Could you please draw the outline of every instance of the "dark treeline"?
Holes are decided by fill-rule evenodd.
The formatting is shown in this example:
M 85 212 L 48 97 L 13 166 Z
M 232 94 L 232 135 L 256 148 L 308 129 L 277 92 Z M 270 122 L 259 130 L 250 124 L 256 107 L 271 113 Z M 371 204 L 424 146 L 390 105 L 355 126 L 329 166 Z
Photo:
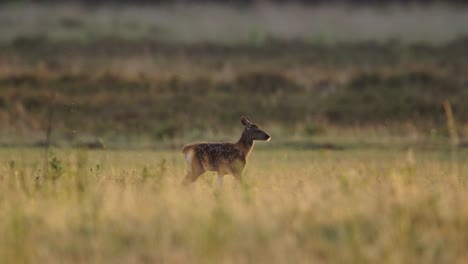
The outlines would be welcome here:
M 0 126 L 4 134 L 37 135 L 45 131 L 50 109 L 54 109 L 54 137 L 73 143 L 85 136 L 102 138 L 105 142 L 121 140 L 121 134 L 129 139 L 143 137 L 158 141 L 169 139 L 198 138 L 204 133 L 227 134 L 232 131 L 232 122 L 247 114 L 257 120 L 268 122 L 282 129 L 275 134 L 313 136 L 326 133 L 331 128 L 386 126 L 395 128 L 396 133 L 417 130 L 426 135 L 441 136 L 446 134 L 446 116 L 443 106 L 445 99 L 450 103 L 457 122 L 468 124 L 468 70 L 467 41 L 461 39 L 445 45 L 434 47 L 420 45 L 402 46 L 394 43 L 380 44 L 315 45 L 296 43 L 270 43 L 263 46 L 183 46 L 128 42 L 96 42 L 92 46 L 61 44 L 18 46 L 0 49 L 0 57 L 18 58 L 10 65 L 6 59 L 1 62 L 3 69 L 8 69 L 0 78 Z M 118 67 L 105 69 L 110 61 L 135 64 L 143 53 L 161 64 L 149 65 L 149 70 L 137 72 Z M 84 63 L 80 68 L 74 65 L 77 61 Z M 17 66 L 18 61 L 23 61 L 23 65 Z M 35 68 L 27 71 L 28 65 Z

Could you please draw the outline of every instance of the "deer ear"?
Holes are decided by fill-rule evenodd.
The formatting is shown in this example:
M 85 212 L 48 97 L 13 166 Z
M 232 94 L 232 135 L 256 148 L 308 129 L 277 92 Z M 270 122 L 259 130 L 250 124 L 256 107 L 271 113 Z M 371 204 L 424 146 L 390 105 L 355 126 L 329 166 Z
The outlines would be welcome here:
M 249 118 L 244 116 L 242 116 L 241 121 L 241 123 L 245 126 L 250 126 L 252 124 Z

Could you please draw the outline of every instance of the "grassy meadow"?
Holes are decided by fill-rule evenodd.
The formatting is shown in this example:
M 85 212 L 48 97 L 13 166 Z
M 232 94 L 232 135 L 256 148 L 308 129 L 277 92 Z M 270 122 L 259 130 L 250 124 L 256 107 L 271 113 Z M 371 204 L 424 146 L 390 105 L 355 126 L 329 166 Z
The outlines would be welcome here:
M 466 231 L 468 212 L 464 203 L 468 197 L 466 183 L 468 152 L 462 150 L 454 160 L 447 151 L 424 151 L 395 149 L 342 151 L 268 150 L 265 143 L 253 152 L 245 174 L 245 184 L 240 185 L 228 176 L 221 191 L 216 191 L 216 175 L 206 173 L 193 185 L 186 188 L 179 185 L 186 169 L 182 156 L 175 151 L 125 151 L 60 149 L 50 151 L 47 178 L 43 173 L 43 154 L 40 150 L 22 149 L 2 149 L 0 174 L 0 259 L 2 263 L 266 263 L 416 263 L 463 263 L 467 257 L 468 239 Z
M 0 4 L 0 263 L 465 263 L 468 258 L 468 185 L 468 7 L 437 2 L 425 5 L 322 5 L 272 4 L 264 0 L 252 5 L 185 4 L 149 5 L 81 5 L 77 3 L 10 3 Z M 207 173 L 189 187 L 180 186 L 187 169 L 180 151 L 182 145 L 191 142 L 237 140 L 242 130 L 240 115 L 247 115 L 273 137 L 270 142 L 256 144 L 244 174 L 245 183 L 239 185 L 228 175 L 222 190 L 216 190 L 216 175 Z

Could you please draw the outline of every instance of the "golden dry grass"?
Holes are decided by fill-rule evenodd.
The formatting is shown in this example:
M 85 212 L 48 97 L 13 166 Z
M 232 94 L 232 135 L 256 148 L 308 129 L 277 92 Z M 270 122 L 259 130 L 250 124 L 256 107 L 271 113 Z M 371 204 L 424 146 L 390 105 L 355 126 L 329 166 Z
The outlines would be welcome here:
M 51 156 L 48 180 L 41 177 L 41 151 L 28 149 L 2 149 L 0 171 L 0 263 L 324 263 L 463 263 L 468 257 L 468 208 L 464 203 L 468 198 L 464 177 L 468 175 L 465 153 L 460 153 L 457 161 L 451 161 L 447 153 L 440 151 L 363 150 L 333 151 L 254 150 L 245 175 L 246 183 L 241 186 L 228 177 L 221 192 L 216 191 L 215 175 L 207 174 L 187 189 L 179 186 L 185 169 L 184 160 L 177 152 L 56 150 Z M 453 167 L 458 170 L 458 178 L 454 175 Z

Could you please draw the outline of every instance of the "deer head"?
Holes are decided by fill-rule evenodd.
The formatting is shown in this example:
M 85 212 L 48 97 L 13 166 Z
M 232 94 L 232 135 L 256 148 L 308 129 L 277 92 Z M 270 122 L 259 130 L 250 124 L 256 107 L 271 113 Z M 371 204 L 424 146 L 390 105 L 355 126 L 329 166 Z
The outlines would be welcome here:
M 245 137 L 250 140 L 258 140 L 269 141 L 271 137 L 271 136 L 264 131 L 257 125 L 251 122 L 249 118 L 244 116 L 241 119 L 241 123 L 245 126 L 243 134 L 243 137 Z

